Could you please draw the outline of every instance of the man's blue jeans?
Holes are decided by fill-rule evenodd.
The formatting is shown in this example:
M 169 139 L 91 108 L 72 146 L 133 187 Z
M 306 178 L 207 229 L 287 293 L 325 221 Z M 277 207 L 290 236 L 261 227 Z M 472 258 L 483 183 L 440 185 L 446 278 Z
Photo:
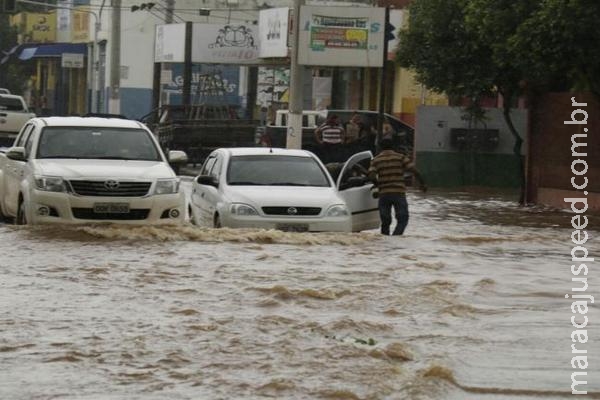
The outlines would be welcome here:
M 397 224 L 392 234 L 393 235 L 402 235 L 408 223 L 409 218 L 408 205 L 405 194 L 401 193 L 390 193 L 386 194 L 380 194 L 378 203 L 381 222 L 381 233 L 385 235 L 390 235 L 390 227 L 392 220 L 391 209 L 394 208 Z

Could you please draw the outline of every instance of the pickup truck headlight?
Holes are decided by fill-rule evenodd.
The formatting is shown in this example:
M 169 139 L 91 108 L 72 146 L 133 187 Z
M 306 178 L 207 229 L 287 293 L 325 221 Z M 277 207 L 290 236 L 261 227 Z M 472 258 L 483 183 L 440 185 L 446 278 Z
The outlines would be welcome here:
M 329 217 L 338 217 L 345 216 L 349 215 L 348 208 L 344 205 L 333 205 L 327 210 L 327 214 L 325 214 Z
M 255 208 L 249 205 L 241 203 L 235 203 L 231 205 L 230 210 L 231 214 L 241 216 L 253 216 L 258 215 L 258 213 Z
M 179 188 L 180 180 L 177 178 L 173 178 L 169 179 L 161 179 L 157 180 L 154 192 L 154 194 L 158 195 L 163 194 L 173 194 L 178 192 Z
M 62 177 L 46 176 L 35 176 L 35 184 L 37 188 L 44 191 L 57 192 L 66 192 L 66 187 L 65 182 Z

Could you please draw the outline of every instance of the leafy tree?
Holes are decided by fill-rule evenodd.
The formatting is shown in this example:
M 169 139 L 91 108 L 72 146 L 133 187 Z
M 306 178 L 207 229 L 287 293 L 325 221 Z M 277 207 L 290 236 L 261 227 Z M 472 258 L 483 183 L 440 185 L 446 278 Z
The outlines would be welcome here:
M 600 2 L 596 0 L 414 0 L 410 6 L 409 26 L 401 32 L 397 58 L 400 65 L 415 70 L 418 81 L 433 89 L 454 96 L 476 99 L 486 94 L 501 94 L 504 100 L 504 117 L 515 139 L 514 152 L 521 166 L 521 204 L 524 200 L 524 171 L 521 153 L 522 138 L 515 128 L 510 117 L 510 108 L 518 97 L 543 90 L 588 90 L 600 98 L 600 33 L 597 23 L 600 18 Z
M 411 4 L 408 28 L 401 32 L 399 50 L 397 56 L 400 64 L 416 71 L 418 80 L 430 88 L 455 96 L 467 97 L 476 100 L 486 94 L 501 94 L 504 101 L 503 114 L 510 131 L 515 140 L 513 151 L 519 165 L 521 189 L 520 204 L 525 202 L 525 173 L 521 149 L 523 141 L 521 134 L 517 131 L 511 118 L 510 107 L 523 92 L 527 74 L 515 57 L 515 36 L 521 27 L 540 7 L 540 0 L 418 0 Z
M 511 40 L 512 52 L 517 66 L 525 72 L 528 85 L 534 88 L 543 88 L 547 90 L 583 90 L 591 92 L 600 99 L 600 32 L 597 25 L 600 18 L 600 3 L 596 0 L 539 0 L 540 7 L 529 19 L 519 26 L 515 35 Z
M 521 191 L 519 201 L 522 205 L 525 201 L 525 169 L 521 151 L 523 140 L 521 135 L 517 130 L 511 118 L 510 111 L 511 107 L 524 92 L 525 84 L 528 73 L 517 60 L 521 55 L 516 52 L 513 43 L 520 27 L 531 18 L 540 6 L 540 1 L 524 0 L 466 0 L 465 5 L 465 26 L 468 32 L 472 32 L 478 42 L 490 49 L 490 58 L 484 61 L 489 62 L 493 75 L 494 90 L 503 97 L 503 116 L 515 141 L 513 151 L 518 163 L 520 174 L 520 181 Z
M 457 96 L 477 97 L 493 92 L 494 85 L 493 81 L 494 75 L 487 60 L 491 58 L 491 49 L 479 40 L 475 34 L 467 30 L 465 24 L 465 0 L 418 0 L 412 2 L 409 8 L 409 27 L 400 31 L 400 44 L 398 48 L 396 60 L 403 66 L 415 70 L 417 80 L 434 90 L 445 93 L 452 97 Z

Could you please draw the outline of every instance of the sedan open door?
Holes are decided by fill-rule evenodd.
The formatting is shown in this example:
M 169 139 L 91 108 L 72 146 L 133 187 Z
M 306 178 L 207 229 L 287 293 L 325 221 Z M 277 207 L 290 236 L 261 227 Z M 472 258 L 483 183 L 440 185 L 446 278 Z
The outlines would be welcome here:
M 365 151 L 353 155 L 345 163 L 337 179 L 336 185 L 340 196 L 344 199 L 348 208 L 352 215 L 352 230 L 355 232 L 363 230 L 377 229 L 380 224 L 378 208 L 378 200 L 372 197 L 372 193 L 373 183 L 368 180 L 367 175 L 368 165 L 373 157 L 371 151 Z

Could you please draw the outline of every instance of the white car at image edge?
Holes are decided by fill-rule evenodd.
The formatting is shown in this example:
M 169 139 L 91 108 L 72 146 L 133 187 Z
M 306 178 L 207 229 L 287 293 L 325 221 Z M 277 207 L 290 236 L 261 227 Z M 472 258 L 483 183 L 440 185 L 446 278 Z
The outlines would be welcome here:
M 275 148 L 221 148 L 212 152 L 205 161 L 198 176 L 193 181 L 189 209 L 191 222 L 207 227 L 255 228 L 274 229 L 289 231 L 330 231 L 347 232 L 374 229 L 379 226 L 379 217 L 376 199 L 371 194 L 372 185 L 364 176 L 354 176 L 354 168 L 358 163 L 367 162 L 373 157 L 369 151 L 356 154 L 345 163 L 335 181 L 324 164 L 310 151 Z
M 186 154 L 180 151 L 170 151 L 167 158 L 150 130 L 141 122 L 112 118 L 50 117 L 30 119 L 21 130 L 12 147 L 0 153 L 0 215 L 12 219 L 18 224 L 63 223 L 87 223 L 110 222 L 133 224 L 181 224 L 185 218 L 185 195 L 180 188 L 180 181 L 169 164 L 187 161 Z

